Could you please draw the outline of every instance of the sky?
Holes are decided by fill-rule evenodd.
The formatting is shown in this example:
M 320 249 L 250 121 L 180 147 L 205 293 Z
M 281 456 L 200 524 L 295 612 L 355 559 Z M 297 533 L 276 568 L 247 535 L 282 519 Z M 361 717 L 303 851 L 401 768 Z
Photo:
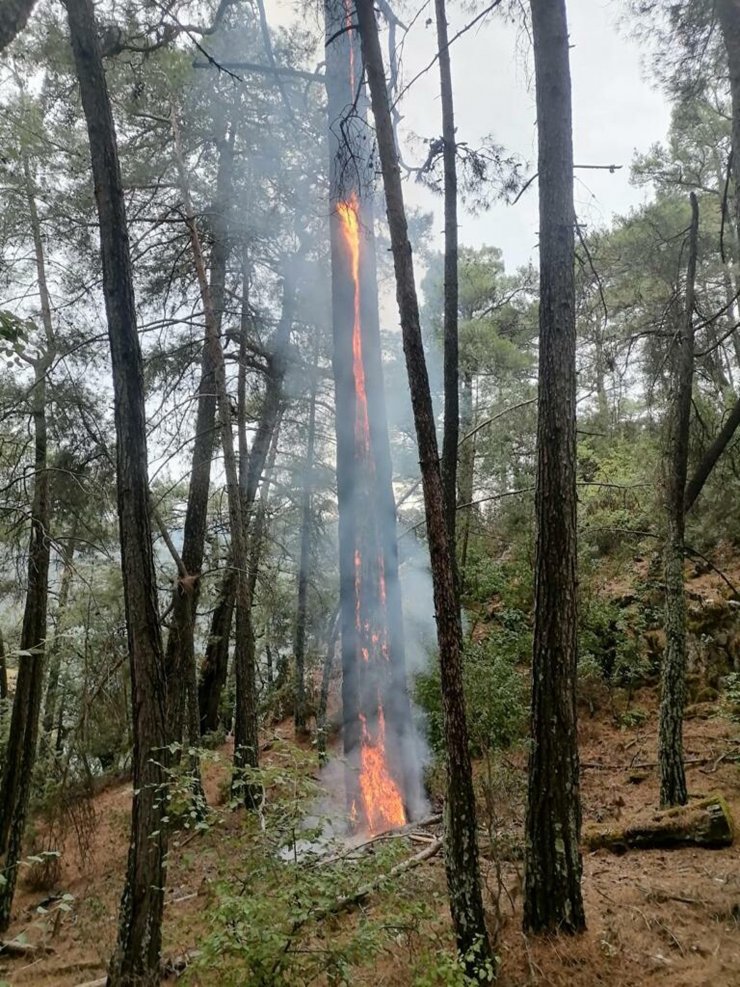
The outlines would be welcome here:
M 622 164 L 617 173 L 577 170 L 575 182 L 576 211 L 581 224 L 600 226 L 644 200 L 647 191 L 629 186 L 629 166 L 634 154 L 665 138 L 671 110 L 648 75 L 645 52 L 621 23 L 626 0 L 568 0 L 573 96 L 575 164 Z M 488 133 L 510 153 L 515 152 L 528 163 L 525 174 L 533 174 L 536 157 L 536 122 L 531 46 L 522 30 L 493 13 L 450 46 L 458 139 L 476 147 Z M 463 211 L 460 220 L 460 243 L 473 246 L 485 244 L 501 247 L 508 270 L 537 259 L 537 195 L 535 182 L 515 206 L 499 203 L 477 217 Z M 401 105 L 404 157 L 418 165 L 424 160 L 424 148 L 408 139 L 414 134 L 424 138 L 438 136 L 441 131 L 437 65 L 410 88 Z M 436 36 L 431 0 L 410 30 L 402 52 L 403 83 L 410 81 L 436 54 Z M 442 200 L 409 180 L 406 184 L 407 203 L 435 212 L 434 232 L 441 248 Z M 268 0 L 268 14 L 273 24 L 283 23 L 298 13 L 305 18 L 305 2 L 299 7 L 289 0 Z M 448 0 L 449 37 L 453 37 L 473 16 Z M 423 1 L 393 5 L 400 18 L 408 24 Z

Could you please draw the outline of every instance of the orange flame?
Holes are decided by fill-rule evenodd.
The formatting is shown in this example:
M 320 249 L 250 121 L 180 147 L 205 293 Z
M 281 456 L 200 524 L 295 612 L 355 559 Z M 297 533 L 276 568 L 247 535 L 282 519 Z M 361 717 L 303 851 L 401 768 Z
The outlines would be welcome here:
M 365 717 L 361 713 L 362 733 L 360 779 L 360 786 L 369 832 L 374 834 L 405 824 L 406 816 L 402 798 L 398 788 L 388 772 L 385 747 L 385 724 L 382 707 L 379 707 L 377 735 L 374 739 L 370 734 Z
M 373 834 L 405 824 L 406 816 L 401 793 L 389 769 L 385 741 L 385 723 L 381 697 L 378 693 L 378 718 L 374 736 L 361 712 L 360 769 L 359 779 L 363 813 L 369 832 Z M 347 252 L 353 289 L 353 321 L 352 334 L 353 376 L 356 405 L 354 434 L 356 458 L 365 465 L 371 479 L 375 474 L 371 442 L 362 339 L 360 266 L 361 256 L 360 203 L 354 192 L 347 200 L 338 202 L 336 207 L 343 239 Z M 386 593 L 383 552 L 376 544 L 375 564 L 371 577 L 375 582 L 379 612 L 373 615 L 380 624 L 374 628 L 362 608 L 362 554 L 358 546 L 354 553 L 355 579 L 355 620 L 360 655 L 365 663 L 370 663 L 372 656 L 388 662 L 389 654 L 386 616 Z M 357 806 L 353 803 L 350 815 L 353 823 L 357 821 Z

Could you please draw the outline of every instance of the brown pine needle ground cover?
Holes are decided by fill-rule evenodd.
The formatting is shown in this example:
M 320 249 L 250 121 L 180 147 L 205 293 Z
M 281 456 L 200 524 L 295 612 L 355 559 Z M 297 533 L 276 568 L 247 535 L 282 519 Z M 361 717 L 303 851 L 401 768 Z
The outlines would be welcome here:
M 732 987 L 740 982 L 740 845 L 718 850 L 629 851 L 621 856 L 604 850 L 584 854 L 584 887 L 589 929 L 581 938 L 533 939 L 521 934 L 521 830 L 524 757 L 507 757 L 508 789 L 500 790 L 492 838 L 504 859 L 497 868 L 491 860 L 490 833 L 481 832 L 484 874 L 492 925 L 500 925 L 501 984 L 510 987 L 526 985 L 632 987 L 651 985 Z M 126 851 L 130 787 L 119 783 L 95 796 L 95 829 L 84 861 L 71 836 L 64 850 L 57 891 L 74 896 L 66 911 L 47 901 L 45 914 L 36 910 L 49 894 L 30 890 L 22 880 L 11 935 L 54 950 L 10 959 L 0 956 L 0 976 L 14 987 L 71 987 L 100 978 L 115 937 L 118 898 Z M 365 964 L 356 961 L 348 971 L 348 984 L 371 987 L 455 983 L 429 972 L 451 946 L 442 860 L 437 854 L 364 901 L 361 907 L 327 919 L 323 929 L 308 930 L 300 948 L 321 950 L 322 935 L 339 939 L 367 920 L 395 922 L 399 900 L 423 902 L 427 910 L 419 918 L 393 928 L 378 955 Z M 164 958 L 180 966 L 211 931 L 219 881 L 239 878 L 246 831 L 244 814 L 223 809 L 207 833 L 183 832 L 173 840 L 166 900 Z M 585 823 L 620 824 L 657 802 L 656 771 L 634 766 L 655 761 L 655 713 L 638 725 L 620 729 L 604 714 L 581 720 L 582 791 Z M 691 799 L 723 791 L 736 821 L 740 818 L 740 765 L 729 757 L 740 749 L 740 726 L 719 715 L 706 719 L 689 719 L 686 724 L 686 752 Z M 191 966 L 184 982 L 215 987 L 240 975 L 237 961 L 217 971 Z M 208 763 L 205 774 L 209 801 L 217 802 L 227 776 L 228 749 L 218 764 Z M 393 862 L 419 852 L 421 843 L 399 837 Z M 655 709 L 655 695 L 646 692 L 636 698 L 642 709 Z M 263 755 L 267 765 L 288 748 L 285 741 Z M 479 763 L 476 774 L 483 797 L 486 787 L 486 767 Z M 486 800 L 482 797 L 481 826 L 487 826 Z M 498 896 L 498 919 L 490 903 Z M 497 782 L 489 786 L 495 803 Z

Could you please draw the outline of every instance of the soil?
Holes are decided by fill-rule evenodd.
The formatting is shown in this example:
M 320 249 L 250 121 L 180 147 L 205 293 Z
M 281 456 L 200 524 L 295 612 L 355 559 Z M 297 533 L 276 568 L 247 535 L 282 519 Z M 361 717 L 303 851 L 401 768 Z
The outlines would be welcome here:
M 491 909 L 491 923 L 500 927 L 501 985 L 505 986 L 631 987 L 668 984 L 672 987 L 740 986 L 740 844 L 719 850 L 687 848 L 668 851 L 630 851 L 620 856 L 604 851 L 585 853 L 583 886 L 589 930 L 580 937 L 532 938 L 521 933 L 521 864 L 518 860 L 521 836 L 524 755 L 506 758 L 509 781 L 519 796 L 490 784 L 492 820 L 482 799 L 481 822 L 493 826 L 495 844 L 510 860 L 494 866 L 486 838 L 482 838 L 484 878 L 488 889 L 497 888 L 497 871 L 503 880 L 498 921 Z M 67 838 L 55 889 L 73 895 L 69 911 L 59 910 L 57 902 L 47 902 L 45 914 L 36 911 L 49 893 L 29 888 L 27 875 L 20 884 L 11 934 L 51 949 L 26 958 L 0 959 L 0 976 L 14 987 L 70 987 L 102 977 L 115 937 L 117 911 L 126 854 L 131 787 L 118 783 L 94 797 L 94 824 L 83 854 L 73 833 Z M 629 728 L 618 727 L 611 712 L 581 718 L 582 793 L 584 822 L 622 822 L 657 802 L 655 713 Z M 224 811 L 222 824 L 205 834 L 181 833 L 173 839 L 165 910 L 164 957 L 177 959 L 196 947 L 206 930 L 205 911 L 209 887 L 223 868 L 228 868 L 229 830 L 240 827 L 239 814 Z M 686 722 L 686 752 L 691 799 L 721 791 L 726 797 L 737 825 L 740 819 L 740 726 L 720 715 Z M 410 985 L 405 949 L 387 956 L 371 970 L 357 969 L 354 985 Z M 408 876 L 410 892 L 427 895 L 445 890 L 442 860 L 437 856 Z M 217 803 L 227 777 L 228 748 L 222 749 L 222 760 L 206 770 L 206 788 L 210 803 Z M 637 696 L 633 709 L 655 710 L 655 694 Z M 441 904 L 437 921 L 446 937 L 447 914 Z M 485 788 L 486 768 L 478 764 L 478 782 Z M 196 982 L 205 986 L 218 983 L 199 975 Z

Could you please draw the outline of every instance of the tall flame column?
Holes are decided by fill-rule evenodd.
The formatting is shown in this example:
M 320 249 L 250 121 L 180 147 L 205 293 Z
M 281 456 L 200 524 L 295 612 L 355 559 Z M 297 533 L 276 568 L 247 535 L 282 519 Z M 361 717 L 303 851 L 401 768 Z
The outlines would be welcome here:
M 382 373 L 372 208 L 371 138 L 366 125 L 359 47 L 350 0 L 325 0 L 327 97 L 329 121 L 333 332 L 333 368 L 335 381 L 343 686 L 343 737 L 347 771 L 348 812 L 358 826 L 375 832 L 402 824 L 419 803 L 420 795 L 407 688 L 396 536 L 396 518 Z

